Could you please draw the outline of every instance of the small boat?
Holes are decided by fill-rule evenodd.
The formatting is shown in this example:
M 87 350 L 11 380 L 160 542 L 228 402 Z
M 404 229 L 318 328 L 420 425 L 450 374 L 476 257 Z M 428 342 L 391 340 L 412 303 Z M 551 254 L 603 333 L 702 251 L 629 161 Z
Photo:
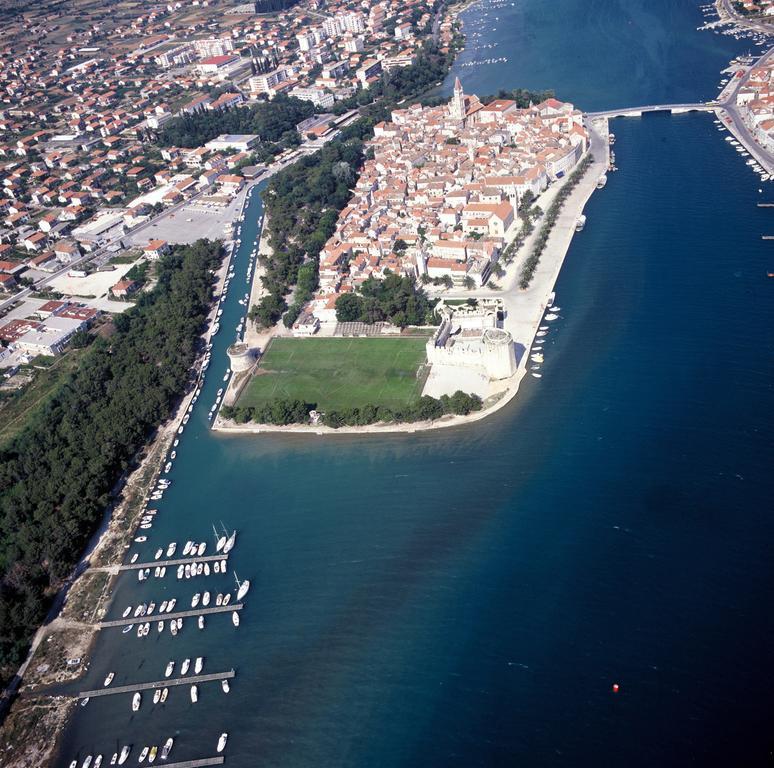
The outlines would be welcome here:
M 94 764 L 94 768 L 100 768 L 101 765 L 103 760 L 103 757 L 100 753 L 95 759 Z
M 133 564 L 136 562 L 139 556 L 139 553 L 134 553 L 132 556 L 131 560 L 130 558 L 130 563 Z
M 173 671 L 175 665 L 175 661 L 169 661 L 165 671 L 165 677 L 168 678 L 170 677 Z
M 201 673 L 203 666 L 203 657 L 197 657 L 195 661 L 195 665 L 194 670 L 197 675 Z
M 209 591 L 205 591 L 202 598 L 202 603 L 203 607 L 207 607 L 209 605 L 210 601 L 210 593 Z
M 225 748 L 228 737 L 228 734 L 224 732 L 220 735 L 219 740 L 217 746 L 217 752 L 222 752 Z
M 200 593 L 197 592 L 193 597 L 191 602 L 191 606 L 192 608 L 196 608 L 199 603 L 201 597 Z
M 159 610 L 160 614 L 166 612 L 168 602 L 169 601 L 165 600 L 161 603 Z
M 71 761 L 69 768 L 77 768 L 77 759 Z
M 124 618 L 128 616 L 131 612 L 132 608 L 130 604 L 124 611 L 122 615 Z
M 90 697 L 85 697 L 81 702 L 81 706 L 84 707 L 87 705 L 90 699 Z
M 554 313 L 548 313 L 544 318 L 548 321 L 552 321 L 558 318 L 560 316 Z
M 198 628 L 203 631 L 205 624 L 205 619 L 203 615 L 198 616 Z
M 145 530 L 152 528 L 152 524 L 150 523 L 143 523 L 140 525 L 140 529 Z
M 147 614 L 148 615 L 152 614 L 155 609 L 156 605 L 155 602 L 152 601 L 149 605 L 148 607 Z
M 82 764 L 81 768 L 89 768 L 92 762 L 92 757 L 91 755 L 87 755 Z
M 173 636 L 176 636 L 178 632 L 177 624 L 175 620 L 172 620 L 169 625 L 170 631 Z
M 216 606 L 218 606 L 222 605 L 223 601 L 223 597 L 222 593 L 218 593 L 216 597 Z
M 190 658 L 186 658 L 182 663 L 180 672 L 181 676 L 186 675 L 190 667 Z
M 235 627 L 238 627 L 240 622 L 239 615 L 237 611 L 233 611 L 232 614 L 232 622 Z
M 176 544 L 177 543 L 173 542 L 168 545 L 166 552 L 166 555 L 169 559 L 174 553 L 176 548 Z
M 225 535 L 219 536 L 213 524 L 213 531 L 215 535 L 216 539 L 216 552 L 220 553 L 225 545 L 228 538 Z
M 165 620 L 159 620 L 157 624 L 158 632 L 160 633 L 163 631 L 165 622 L 163 621 Z
M 213 569 L 215 574 L 219 574 L 220 572 L 220 564 L 217 560 L 213 565 Z
M 206 550 L 206 542 L 201 542 L 198 546 L 197 554 L 199 557 L 203 556 Z
M 151 763 L 155 761 L 158 752 L 158 748 L 155 745 L 151 747 L 148 758 L 149 763 Z
M 184 574 L 184 567 L 182 564 L 178 566 L 177 573 L 177 577 L 178 579 L 182 579 Z
M 166 701 L 168 694 L 168 689 L 166 686 L 162 691 L 160 699 L 160 701 L 162 704 Z
M 158 703 L 160 699 L 161 694 L 161 690 L 159 689 L 154 689 L 153 700 L 152 700 L 154 705 Z
M 224 545 L 222 550 L 224 554 L 229 553 L 233 548 L 235 544 L 236 537 L 237 531 L 236 533 L 236 529 L 229 537 Z
M 147 756 L 149 751 L 149 747 L 145 746 L 141 752 L 140 756 L 139 756 L 138 761 L 139 763 L 143 763 Z
M 231 599 L 231 594 L 227 592 L 224 596 L 222 605 L 228 605 Z
M 205 577 L 210 575 L 210 568 L 209 564 L 205 562 L 203 565 L 204 573 Z
M 197 685 L 192 685 L 190 690 L 190 694 L 191 702 L 195 704 L 198 700 L 198 689 Z
M 106 677 L 103 683 L 103 687 L 105 687 L 109 686 L 112 682 L 114 678 L 115 674 L 114 672 L 110 672 Z
M 131 751 L 131 745 L 126 745 L 122 747 L 120 755 L 118 759 L 118 764 L 121 765 L 125 762 L 129 755 Z
M 221 683 L 223 692 L 225 693 L 229 693 L 230 689 L 230 687 L 229 683 L 227 679 L 222 679 Z
M 138 543 L 143 543 L 147 541 L 147 536 L 143 535 L 142 535 L 135 538 L 134 541 Z
M 134 625 L 132 624 L 128 624 L 122 631 L 122 633 L 125 634 L 131 631 Z
M 110 765 L 115 765 L 117 762 L 118 757 L 118 753 L 114 752 L 110 760 Z
M 236 599 L 241 600 L 247 593 L 250 587 L 250 581 L 246 580 L 240 583 L 235 572 L 235 578 L 238 588 Z
M 167 606 L 167 613 L 173 612 L 172 611 L 176 604 L 176 598 L 172 598 L 169 602 Z
M 154 577 L 157 578 L 160 576 L 160 572 L 161 572 L 159 565 L 154 568 Z
M 576 220 L 575 229 L 576 232 L 580 232 L 584 229 L 586 222 L 586 218 L 584 214 L 580 214 Z
M 173 746 L 174 741 L 172 737 L 169 737 L 162 748 L 161 757 L 162 760 L 166 760 L 169 756 L 170 753 Z
M 192 575 L 193 575 L 197 576 L 202 575 L 203 571 L 203 562 L 202 564 L 201 562 L 192 567 Z M 194 569 L 195 567 L 195 571 L 194 573 Z
M 184 575 L 186 579 L 190 579 L 191 577 L 191 565 L 187 563 L 184 567 Z
M 142 697 L 139 691 L 134 694 L 132 702 L 132 711 L 137 712 L 141 705 L 141 699 Z
M 156 560 L 160 559 L 160 558 L 163 554 L 163 550 L 162 548 L 158 548 L 156 552 L 154 558 Z
M 170 457 L 172 460 L 176 459 L 176 451 L 173 450 L 170 455 Z M 198 396 L 201 390 L 199 388 L 196 393 L 197 397 Z
M 226 562 L 225 558 L 224 559 L 220 561 L 220 565 L 221 573 L 225 574 L 227 569 Z
M 183 620 L 182 618 L 178 618 L 176 621 L 178 630 L 182 629 L 183 624 Z
M 542 374 L 533 372 L 532 371 L 531 375 L 536 378 L 542 378 Z
M 166 573 L 166 566 L 162 566 L 159 573 L 159 578 L 164 578 Z

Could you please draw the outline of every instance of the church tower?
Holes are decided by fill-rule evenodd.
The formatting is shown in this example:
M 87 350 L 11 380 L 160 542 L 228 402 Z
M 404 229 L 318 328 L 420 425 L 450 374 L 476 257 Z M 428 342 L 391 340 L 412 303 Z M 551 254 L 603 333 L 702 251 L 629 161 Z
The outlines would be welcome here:
M 466 110 L 465 103 L 465 98 L 459 77 L 457 77 L 455 81 L 454 90 L 450 105 L 450 114 L 453 119 L 464 123 Z

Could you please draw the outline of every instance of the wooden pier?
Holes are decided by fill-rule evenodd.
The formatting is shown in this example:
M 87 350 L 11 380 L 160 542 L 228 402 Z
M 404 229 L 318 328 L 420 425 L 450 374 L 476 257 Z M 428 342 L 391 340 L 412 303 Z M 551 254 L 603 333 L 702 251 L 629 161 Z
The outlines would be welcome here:
M 162 680 L 123 686 L 105 687 L 95 690 L 83 691 L 77 694 L 76 699 L 91 698 L 110 695 L 132 693 L 155 689 L 160 689 L 185 685 L 191 685 L 208 682 L 214 682 L 235 677 L 235 669 L 226 672 L 201 675 L 181 676 L 173 678 L 166 678 Z
M 183 611 L 178 611 L 167 613 L 161 613 L 135 617 L 130 616 L 125 618 L 100 622 L 94 626 L 98 629 L 102 629 L 129 625 L 134 624 L 154 623 L 161 620 L 166 621 L 180 618 L 197 617 L 201 615 L 205 615 L 219 613 L 225 613 L 242 610 L 244 606 L 243 602 L 233 604 L 199 608 Z
M 220 755 L 215 757 L 192 760 L 180 762 L 169 763 L 165 763 L 166 768 L 204 768 L 207 766 L 222 765 L 225 759 L 223 755 Z
M 156 560 L 151 562 L 127 564 L 119 566 L 119 571 L 132 570 L 160 567 L 175 567 L 188 564 L 193 565 L 200 563 L 228 560 L 230 552 L 226 554 L 219 554 L 197 557 L 186 557 L 177 559 L 163 560 Z

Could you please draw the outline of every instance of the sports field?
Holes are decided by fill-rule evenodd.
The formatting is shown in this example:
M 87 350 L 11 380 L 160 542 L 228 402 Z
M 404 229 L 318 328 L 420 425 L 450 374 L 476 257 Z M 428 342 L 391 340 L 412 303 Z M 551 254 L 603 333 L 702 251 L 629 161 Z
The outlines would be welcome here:
M 252 380 L 248 383 L 239 399 L 238 405 L 257 407 L 279 398 L 300 399 L 309 403 L 316 403 L 320 410 L 333 410 L 372 405 L 394 408 L 403 407 L 420 398 L 425 376 L 417 373 L 425 360 L 425 337 L 413 338 L 275 338 L 267 350 Z

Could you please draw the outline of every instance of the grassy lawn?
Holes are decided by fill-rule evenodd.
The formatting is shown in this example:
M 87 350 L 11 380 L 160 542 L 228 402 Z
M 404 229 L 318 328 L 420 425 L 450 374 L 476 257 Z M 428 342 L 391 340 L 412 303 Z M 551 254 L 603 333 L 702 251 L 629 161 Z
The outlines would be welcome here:
M 324 338 L 303 339 L 277 338 L 273 340 L 262 360 L 256 374 L 243 390 L 238 405 L 255 407 L 279 398 L 299 399 L 314 403 L 322 410 L 330 410 L 364 406 L 369 404 L 394 408 L 402 407 L 420 398 L 425 376 L 416 374 L 425 360 L 425 337 L 415 338 Z
M 50 398 L 67 377 L 78 365 L 85 350 L 70 350 L 59 358 L 42 358 L 37 361 L 48 365 L 44 370 L 35 370 L 35 376 L 32 382 L 19 391 L 5 393 L 0 403 L 0 446 L 6 444 L 24 428 L 28 418 Z

